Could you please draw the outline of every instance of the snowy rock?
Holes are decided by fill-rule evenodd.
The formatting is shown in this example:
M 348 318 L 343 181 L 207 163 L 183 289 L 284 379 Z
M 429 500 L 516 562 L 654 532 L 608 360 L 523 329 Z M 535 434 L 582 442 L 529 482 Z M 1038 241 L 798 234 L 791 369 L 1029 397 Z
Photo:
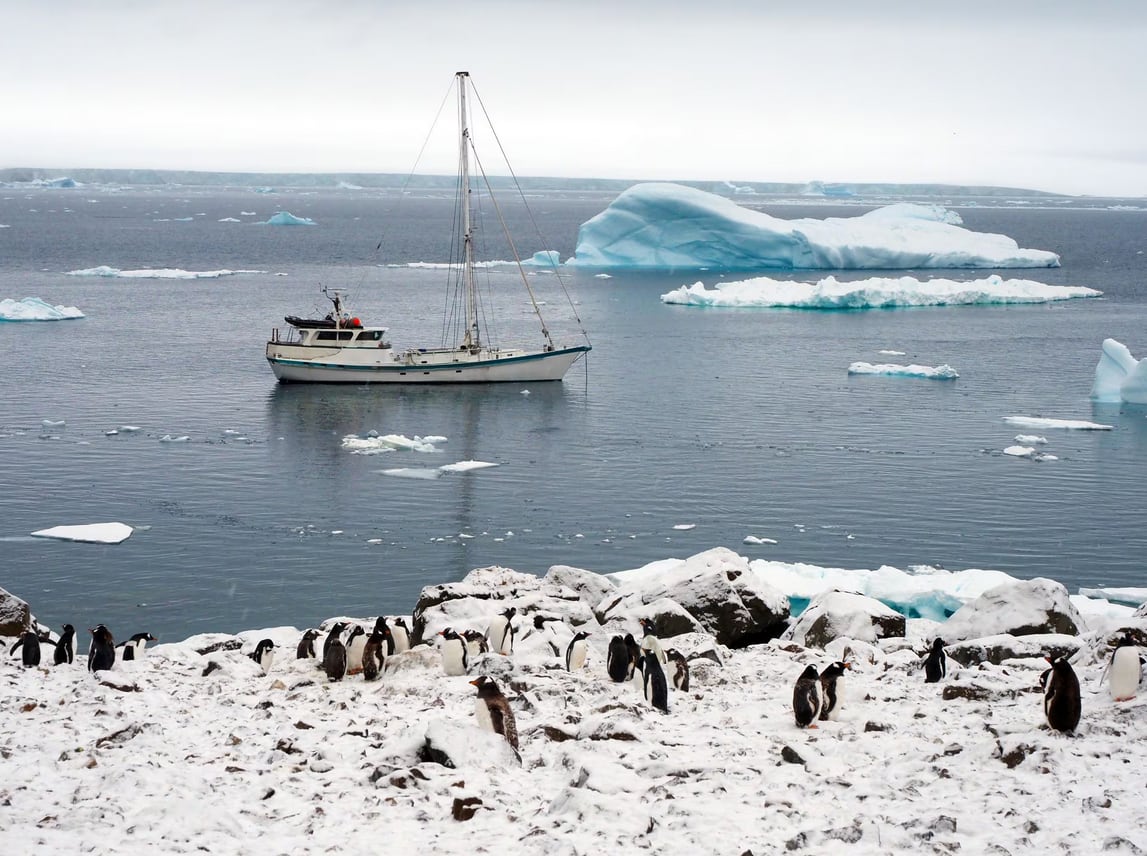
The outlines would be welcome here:
M 1018 636 L 1051 633 L 1077 635 L 1087 627 L 1063 585 L 1050 579 L 1037 578 L 1032 580 L 1020 580 L 993 588 L 955 612 L 942 626 L 942 636 L 948 643 L 997 635 L 1002 633 Z
M 451 768 L 502 766 L 516 766 L 519 762 L 512 749 L 503 736 L 477 728 L 472 723 L 450 721 L 438 719 L 431 722 L 426 730 L 425 743 L 422 749 L 422 759 Z
M 851 592 L 831 591 L 817 595 L 781 638 L 793 640 L 807 647 L 824 648 L 835 639 L 842 637 L 868 642 L 891 637 L 904 637 L 906 628 L 906 620 L 904 616 L 877 600 Z
M 640 640 L 639 626 L 641 619 L 650 619 L 659 637 L 666 639 L 684 634 L 701 632 L 702 628 L 692 614 L 670 598 L 659 598 L 649 603 L 645 603 L 635 596 L 612 595 L 607 597 L 595 610 L 595 615 L 606 633 L 632 633 Z
M 33 621 L 28 604 L 20 598 L 0 587 L 0 636 L 15 637 L 20 636 L 25 630 L 31 626 Z
M 555 565 L 549 569 L 543 581 L 558 586 L 563 586 L 577 593 L 582 600 L 591 608 L 597 605 L 611 592 L 616 590 L 616 585 L 606 576 L 586 570 L 564 565 Z
M 997 666 L 1007 660 L 1067 656 L 1073 656 L 1081 648 L 1081 640 L 1075 635 L 1053 634 L 1008 635 L 1001 634 L 954 643 L 946 646 L 945 651 L 951 659 L 964 666 L 978 665 L 986 662 Z
M 732 647 L 767 641 L 780 633 L 789 617 L 789 606 L 787 597 L 754 574 L 747 559 L 726 548 L 718 547 L 682 560 L 668 560 L 612 575 L 627 612 L 636 617 L 638 604 L 649 604 L 665 599 L 680 605 L 703 630 L 715 636 L 719 643 Z M 667 636 L 671 634 L 658 622 L 658 631 Z

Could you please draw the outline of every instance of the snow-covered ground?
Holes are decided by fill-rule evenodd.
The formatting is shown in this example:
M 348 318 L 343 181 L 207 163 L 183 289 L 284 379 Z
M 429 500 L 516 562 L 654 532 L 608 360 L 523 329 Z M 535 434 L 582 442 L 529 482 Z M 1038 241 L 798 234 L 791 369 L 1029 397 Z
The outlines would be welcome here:
M 718 660 L 693 658 L 691 691 L 671 693 L 667 716 L 647 705 L 635 684 L 613 684 L 605 672 L 605 650 L 612 628 L 594 628 L 587 669 L 570 674 L 547 642 L 560 651 L 570 628 L 549 622 L 539 632 L 521 615 L 515 655 L 481 657 L 466 676 L 446 677 L 436 648 L 422 647 L 392 659 L 382 679 L 370 684 L 357 675 L 332 684 L 311 660 L 294 659 L 300 629 L 285 627 L 228 636 L 208 635 L 149 648 L 145 659 L 92 675 L 83 664 L 25 669 L 8 656 L 0 667 L 0 821 L 6 852 L 180 853 L 425 852 L 737 854 L 789 852 L 914 853 L 1138 853 L 1147 848 L 1147 739 L 1144 700 L 1114 703 L 1099 682 L 1104 665 L 1098 649 L 1082 648 L 1075 665 L 1083 686 L 1083 721 L 1073 737 L 1046 729 L 1043 716 L 1039 656 L 963 669 L 950 660 L 947 680 L 925 685 L 920 660 L 939 624 L 910 619 L 906 638 L 871 643 L 836 640 L 823 651 L 780 640 L 734 651 L 697 632 L 662 641 L 688 655 L 711 651 Z M 822 667 L 842 657 L 850 660 L 839 720 L 798 730 L 792 714 L 793 682 L 808 663 Z M 493 675 L 508 697 L 520 730 L 520 764 L 500 738 L 477 729 L 471 680 L 477 674 Z M 277 659 L 266 675 L 246 654 L 264 636 L 276 640 Z M 683 573 L 682 564 L 615 576 L 624 586 Z M 458 601 L 460 616 L 499 608 L 489 601 Z M 241 650 L 199 651 L 241 641 Z

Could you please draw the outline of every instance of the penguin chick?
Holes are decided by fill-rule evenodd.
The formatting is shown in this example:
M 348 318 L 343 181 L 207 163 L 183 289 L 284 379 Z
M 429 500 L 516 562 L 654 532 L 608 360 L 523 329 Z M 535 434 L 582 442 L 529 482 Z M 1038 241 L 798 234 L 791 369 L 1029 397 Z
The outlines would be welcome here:
M 88 670 L 92 672 L 111 669 L 115 661 L 115 644 L 111 633 L 103 624 L 88 630 L 93 636 L 88 655 Z
M 462 634 L 466 644 L 468 661 L 482 654 L 488 653 L 489 649 L 487 642 L 486 636 L 477 630 L 467 629 Z
M 643 690 L 646 701 L 663 713 L 668 713 L 668 696 L 666 678 L 657 655 L 654 651 L 648 651 L 643 655 L 642 664 Z
M 437 635 L 442 637 L 441 647 L 442 661 L 444 673 L 449 676 L 465 675 L 468 668 L 467 647 L 464 639 L 455 631 L 451 628 L 447 627 Z
M 493 680 L 486 676 L 481 676 L 469 683 L 477 688 L 476 715 L 479 726 L 486 730 L 502 735 L 514 750 L 518 751 L 518 735 L 515 718 L 507 700 Z
M 388 653 L 388 648 L 391 643 L 390 637 L 391 631 L 384 620 L 380 630 L 378 624 L 365 643 L 362 659 L 362 673 L 365 681 L 375 681 L 383 671 Z
M 672 682 L 675 689 L 682 692 L 689 692 L 690 672 L 689 667 L 685 657 L 675 649 L 669 649 L 666 653 L 667 659 L 673 665 L 672 674 Z
M 1053 729 L 1064 732 L 1074 731 L 1078 725 L 1081 715 L 1081 699 L 1079 681 L 1066 657 L 1061 656 L 1054 659 L 1046 658 L 1051 665 L 1051 669 L 1046 681 L 1044 704 L 1045 715 L 1049 724 Z
M 630 654 L 624 637 L 620 635 L 614 635 L 611 639 L 607 648 L 607 673 L 612 681 L 620 683 L 628 679 L 630 664 Z
M 650 619 L 646 618 L 639 619 L 643 635 L 641 646 L 642 651 L 652 651 L 657 657 L 659 663 L 663 665 L 667 663 L 667 659 L 659 639 L 657 635 L 654 622 Z
M 839 682 L 845 671 L 851 669 L 851 664 L 846 661 L 836 661 L 824 669 L 820 674 L 819 678 L 822 704 L 819 716 L 819 720 L 836 720 L 840 710 L 840 686 Z
M 934 641 L 925 663 L 925 683 L 937 683 L 946 677 L 946 656 L 943 649 L 945 644 L 942 638 L 937 637 Z
M 574 636 L 566 648 L 565 657 L 565 663 L 567 671 L 576 671 L 582 669 L 585 665 L 588 652 L 588 644 L 586 640 L 590 634 L 585 631 L 579 631 Z
M 41 649 L 39 635 L 33 630 L 26 630 L 11 648 L 9 652 L 10 656 L 14 656 L 16 652 L 22 648 L 22 655 L 21 662 L 24 667 L 34 667 L 39 666 L 41 658 Z
M 816 728 L 815 722 L 819 713 L 820 705 L 818 670 L 814 665 L 808 665 L 798 678 L 794 687 L 793 700 L 793 708 L 796 725 L 800 728 Z
M 336 622 L 329 630 L 323 644 L 323 656 L 320 666 L 325 669 L 325 664 L 329 650 L 334 641 L 338 641 L 341 645 L 341 635 L 348 625 L 344 622 Z
M 314 642 L 320 634 L 319 630 L 315 629 L 307 629 L 304 633 L 298 644 L 296 651 L 296 659 L 312 659 L 316 657 Z
M 272 666 L 274 659 L 274 641 L 268 638 L 264 638 L 258 643 L 254 651 L 249 654 L 250 658 L 261 666 L 264 674 L 268 673 Z
M 65 623 L 60 640 L 56 643 L 54 653 L 54 665 L 60 665 L 65 663 L 70 664 L 74 662 L 75 629 L 73 625 Z
M 333 632 L 329 634 L 324 644 L 324 654 L 322 662 L 322 667 L 330 682 L 341 681 L 347 672 L 347 650 L 341 638 L 341 628 L 346 626 L 339 622 L 335 627 L 340 629 L 339 635 Z
M 516 607 L 510 607 L 492 619 L 486 633 L 490 651 L 502 655 L 508 655 L 513 653 L 514 631 L 512 620 L 516 614 Z

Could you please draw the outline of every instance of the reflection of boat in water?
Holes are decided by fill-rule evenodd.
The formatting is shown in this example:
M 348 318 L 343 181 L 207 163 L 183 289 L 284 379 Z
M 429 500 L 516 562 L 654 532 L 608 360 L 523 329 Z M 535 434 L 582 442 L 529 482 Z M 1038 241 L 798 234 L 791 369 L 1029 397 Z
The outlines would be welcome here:
M 573 363 L 591 349 L 582 330 L 583 343 L 560 345 L 554 342 L 519 258 L 514 260 L 541 328 L 542 342 L 536 347 L 501 347 L 491 344 L 487 317 L 493 308 L 482 303 L 475 276 L 471 198 L 471 155 L 481 171 L 481 162 L 473 148 L 467 101 L 468 73 L 460 71 L 457 75 L 460 147 L 457 234 L 451 245 L 458 255 L 451 265 L 458 275 L 453 284 L 456 312 L 448 307 L 444 335 L 455 334 L 458 344 L 439 347 L 394 349 L 385 337 L 388 328 L 364 325 L 346 312 L 341 292 L 325 292 L 335 307 L 325 319 L 285 318 L 290 327 L 284 330 L 276 328 L 266 346 L 266 357 L 279 381 L 295 382 L 420 384 L 560 381 Z

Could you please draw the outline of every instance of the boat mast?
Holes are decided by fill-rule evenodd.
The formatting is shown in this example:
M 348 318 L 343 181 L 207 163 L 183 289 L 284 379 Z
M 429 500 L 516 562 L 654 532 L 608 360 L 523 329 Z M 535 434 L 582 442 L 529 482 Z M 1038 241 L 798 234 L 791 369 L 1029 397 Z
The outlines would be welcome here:
M 467 71 L 456 72 L 459 96 L 460 160 L 460 173 L 462 200 L 463 275 L 464 284 L 467 327 L 461 347 L 474 351 L 481 347 L 477 311 L 476 286 L 474 278 L 470 198 L 470 169 L 469 158 L 470 134 L 466 96 L 466 82 L 469 76 Z

